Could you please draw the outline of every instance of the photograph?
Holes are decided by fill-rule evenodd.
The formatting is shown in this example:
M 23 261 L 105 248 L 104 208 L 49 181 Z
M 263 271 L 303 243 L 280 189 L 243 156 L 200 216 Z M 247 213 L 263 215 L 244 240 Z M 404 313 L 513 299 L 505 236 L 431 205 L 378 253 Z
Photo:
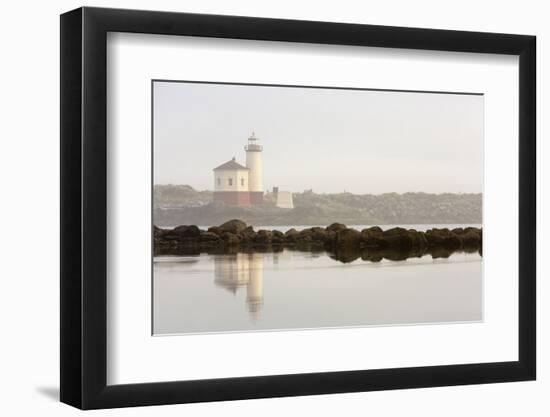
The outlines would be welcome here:
M 152 236 L 153 336 L 211 333 L 343 328 L 350 327 L 474 323 L 483 321 L 482 203 L 483 191 L 484 95 L 476 92 L 412 91 L 281 85 L 242 84 L 172 80 L 152 80 L 152 141 L 153 145 Z

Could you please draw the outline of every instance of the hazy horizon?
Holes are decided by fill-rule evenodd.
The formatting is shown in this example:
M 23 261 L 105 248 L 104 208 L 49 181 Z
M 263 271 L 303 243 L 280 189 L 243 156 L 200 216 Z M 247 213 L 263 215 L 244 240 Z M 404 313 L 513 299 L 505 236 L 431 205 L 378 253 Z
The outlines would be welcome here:
M 154 87 L 154 185 L 188 185 L 199 191 L 213 189 L 213 168 L 235 157 L 238 163 L 245 164 L 244 146 L 251 132 L 255 131 L 263 146 L 264 190 L 277 186 L 282 190 L 297 192 L 311 189 L 316 193 L 384 194 L 389 193 L 483 193 L 483 95 L 469 95 L 358 90 L 301 88 L 167 82 L 155 81 Z

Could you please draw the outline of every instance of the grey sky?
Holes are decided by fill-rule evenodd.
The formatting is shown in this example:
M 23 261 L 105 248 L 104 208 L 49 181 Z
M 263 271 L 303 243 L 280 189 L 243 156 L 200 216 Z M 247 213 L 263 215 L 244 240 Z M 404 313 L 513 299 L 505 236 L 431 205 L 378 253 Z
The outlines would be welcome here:
M 483 172 L 483 96 L 464 95 L 341 90 L 163 82 L 154 82 L 154 184 L 188 184 L 199 190 L 213 189 L 212 169 L 235 156 L 238 162 L 245 164 L 244 146 L 251 131 L 255 131 L 263 146 L 264 190 L 278 185 L 281 190 L 297 192 L 312 188 L 317 193 L 348 192 L 358 193 L 413 192 L 482 192 Z

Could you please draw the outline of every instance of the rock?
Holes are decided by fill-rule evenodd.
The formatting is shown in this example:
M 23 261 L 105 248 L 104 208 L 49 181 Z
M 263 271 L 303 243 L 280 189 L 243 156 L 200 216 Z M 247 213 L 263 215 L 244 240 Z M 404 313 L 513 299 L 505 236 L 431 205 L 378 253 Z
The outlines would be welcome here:
M 456 250 L 462 247 L 462 242 L 461 238 L 457 235 L 453 233 L 447 228 L 439 229 L 435 228 L 426 231 L 425 236 L 430 247 L 436 247 L 444 247 L 443 248 Z
M 272 233 L 272 243 L 276 244 L 280 244 L 284 243 L 285 237 L 285 236 L 282 232 L 277 230 L 273 230 Z
M 247 242 L 251 242 L 255 240 L 257 233 L 254 231 L 252 226 L 248 226 L 239 233 L 243 241 Z
M 203 232 L 200 236 L 199 240 L 202 242 L 211 241 L 219 241 L 221 240 L 220 236 L 214 233 L 210 232 Z
M 310 244 L 313 240 L 310 235 L 299 236 L 299 243 Z
M 385 246 L 385 243 L 383 239 L 383 232 L 381 228 L 376 226 L 366 229 L 362 229 L 361 234 L 362 246 L 367 247 L 375 248 L 379 248 Z
M 420 232 L 413 229 L 411 229 L 408 231 L 410 238 L 411 236 L 412 246 L 414 248 L 420 248 L 422 249 L 427 247 L 428 246 L 428 242 L 427 240 L 424 232 Z
M 220 236 L 224 233 L 223 232 L 220 228 L 221 227 L 215 226 L 213 226 L 207 229 L 207 231 L 211 233 L 213 233 L 219 236 Z
M 405 250 L 410 250 L 413 246 L 413 238 L 410 232 L 405 229 L 400 227 L 396 227 L 383 231 L 382 238 L 384 242 L 383 247 L 398 249 L 402 251 Z
M 347 229 L 347 226 L 343 224 L 339 223 L 333 223 L 327 227 L 326 228 L 327 231 L 338 232 L 342 230 Z
M 324 240 L 325 245 L 331 246 L 334 244 L 336 237 L 336 235 L 337 233 L 333 231 L 326 231 L 325 242 Z
M 297 243 L 299 237 L 299 233 L 298 231 L 294 229 L 291 229 L 284 233 L 284 239 L 286 244 L 293 244 Z
M 184 225 L 168 230 L 159 230 L 154 232 L 154 236 L 161 240 L 166 244 L 168 243 L 172 246 L 176 246 L 180 244 L 190 244 L 197 243 L 198 238 L 201 232 L 197 226 L 191 226 Z
M 272 233 L 273 237 L 284 238 L 285 234 L 280 231 L 276 230 L 273 230 Z
M 313 241 L 317 241 L 324 242 L 327 240 L 327 236 L 328 232 L 323 228 L 319 227 L 314 227 L 309 230 L 311 230 L 311 234 L 310 234 Z
M 222 238 L 216 234 L 211 232 L 205 232 L 200 235 L 199 241 L 202 248 L 203 247 L 213 247 L 221 245 L 223 242 Z
M 272 238 L 272 232 L 269 230 L 263 230 L 263 229 L 258 231 L 254 241 L 255 241 L 255 243 L 263 244 L 267 244 L 271 242 Z
M 406 229 L 399 227 L 395 227 L 382 232 L 384 238 L 389 237 L 400 236 L 404 236 L 408 235 L 408 231 Z
M 160 228 L 156 226 L 154 226 L 153 231 L 153 235 L 155 239 L 160 239 L 165 234 L 165 230 Z
M 222 236 L 223 240 L 226 244 L 230 246 L 233 245 L 237 245 L 239 244 L 241 240 L 238 235 L 228 232 L 224 232 Z
M 413 247 L 413 241 L 412 237 L 408 234 L 403 234 L 401 235 L 396 235 L 384 237 L 383 239 L 385 243 L 384 247 L 389 248 L 404 250 L 411 250 Z
M 219 229 L 223 232 L 227 232 L 235 234 L 239 234 L 242 231 L 247 228 L 247 224 L 242 221 L 237 219 L 233 219 L 233 220 L 228 221 L 219 226 Z
M 186 240 L 176 234 L 173 234 L 171 230 L 169 231 L 168 231 L 162 235 L 161 239 L 166 242 L 169 241 L 175 241 Z M 194 238 L 189 238 L 192 239 Z
M 170 232 L 171 235 L 176 235 L 180 237 L 187 238 L 195 238 L 199 237 L 200 233 L 200 229 L 197 226 L 193 225 L 180 225 L 182 226 L 178 226 L 172 230 Z
M 310 228 L 305 228 L 298 232 L 297 236 L 296 237 L 296 241 L 300 243 L 309 243 L 313 241 L 312 234 L 312 229 Z
M 270 251 L 282 250 L 286 247 L 310 251 L 324 250 L 337 254 L 334 256 L 343 262 L 350 262 L 359 257 L 375 261 L 379 260 L 380 256 L 392 260 L 400 260 L 412 257 L 419 257 L 429 253 L 435 258 L 450 256 L 455 250 L 462 250 L 469 253 L 482 252 L 482 229 L 473 227 L 430 229 L 425 232 L 397 227 L 385 231 L 376 226 L 359 231 L 339 223 L 334 223 L 326 228 L 312 227 L 301 230 L 290 229 L 284 233 L 278 230 L 264 230 L 254 231 L 253 226 L 247 226 L 244 222 L 235 219 L 218 226 L 214 226 L 205 231 L 193 225 L 182 225 L 170 230 L 162 229 L 153 225 L 153 239 L 155 254 L 167 253 L 172 254 L 210 252 L 230 253 L 243 250 Z
M 359 247 L 361 240 L 361 233 L 354 229 L 349 229 L 345 228 L 347 229 L 342 229 L 336 232 L 335 240 L 335 244 L 339 247 Z
M 454 236 L 446 239 L 445 239 L 444 243 L 444 247 L 448 249 L 454 250 L 458 250 L 462 247 L 462 243 L 460 239 L 456 236 Z
M 460 237 L 462 241 L 462 245 L 466 247 L 477 247 L 481 245 L 481 235 L 479 231 L 469 230 L 461 235 Z
M 380 227 L 376 226 L 372 226 L 372 227 L 365 229 L 364 229 L 361 231 L 362 235 L 370 237 L 380 237 L 383 235 L 383 231 Z

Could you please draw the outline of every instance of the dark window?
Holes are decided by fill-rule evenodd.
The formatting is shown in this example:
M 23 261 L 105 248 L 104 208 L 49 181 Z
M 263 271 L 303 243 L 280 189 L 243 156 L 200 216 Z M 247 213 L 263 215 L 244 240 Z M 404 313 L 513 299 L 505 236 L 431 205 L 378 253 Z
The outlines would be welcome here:
M 221 185 L 221 179 L 219 178 L 217 178 L 217 185 Z
M 245 182 L 244 178 L 241 178 L 241 186 L 244 186 Z
M 229 178 L 228 181 L 229 186 L 232 186 L 233 184 L 233 179 L 231 178 Z

